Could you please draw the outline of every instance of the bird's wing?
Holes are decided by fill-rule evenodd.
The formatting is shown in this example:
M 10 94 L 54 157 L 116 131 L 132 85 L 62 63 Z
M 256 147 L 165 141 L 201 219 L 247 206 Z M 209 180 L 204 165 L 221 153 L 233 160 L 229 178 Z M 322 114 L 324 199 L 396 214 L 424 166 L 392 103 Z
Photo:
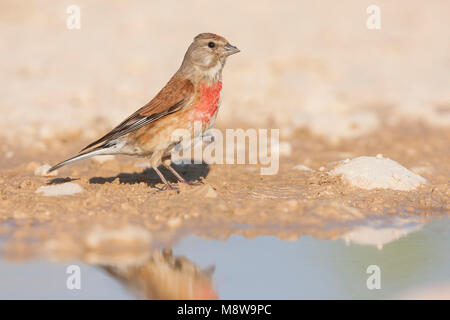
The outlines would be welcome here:
M 108 133 L 99 139 L 93 142 L 80 151 L 84 151 L 101 143 L 111 141 L 138 129 L 163 117 L 183 109 L 191 100 L 194 94 L 194 86 L 189 79 L 181 79 L 179 76 L 175 75 L 157 95 L 149 102 L 130 116 Z

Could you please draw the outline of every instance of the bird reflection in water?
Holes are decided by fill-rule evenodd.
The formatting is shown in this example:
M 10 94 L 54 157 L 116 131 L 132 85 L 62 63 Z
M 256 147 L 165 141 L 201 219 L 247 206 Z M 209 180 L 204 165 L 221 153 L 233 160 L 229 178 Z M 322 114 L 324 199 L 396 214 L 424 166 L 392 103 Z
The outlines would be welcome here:
M 201 299 L 218 299 L 212 280 L 212 275 L 214 271 L 214 265 L 203 270 L 183 256 L 174 256 L 171 249 L 165 249 L 161 251 L 156 251 L 151 254 L 148 260 L 142 263 L 134 265 L 102 267 L 113 277 L 123 284 L 134 293 L 141 298 L 148 299 L 188 299 L 192 300 Z

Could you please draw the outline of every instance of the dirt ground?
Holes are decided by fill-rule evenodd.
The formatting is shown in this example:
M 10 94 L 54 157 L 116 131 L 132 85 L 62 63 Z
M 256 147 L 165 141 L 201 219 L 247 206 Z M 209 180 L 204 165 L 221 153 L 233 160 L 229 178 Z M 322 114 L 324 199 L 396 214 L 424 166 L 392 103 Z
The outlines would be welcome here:
M 447 1 L 435 1 L 424 10 L 420 1 L 379 1 L 383 11 L 383 28 L 379 31 L 367 31 L 365 7 L 355 0 L 342 4 L 332 1 L 326 2 L 327 10 L 305 2 L 289 1 L 279 6 L 269 1 L 246 2 L 230 1 L 227 6 L 205 1 L 196 1 L 191 4 L 113 1 L 107 3 L 79 1 L 84 14 L 81 31 L 68 31 L 65 27 L 67 1 L 52 5 L 44 1 L 2 1 L 0 8 L 1 89 L 0 234 L 4 239 L 3 252 L 14 259 L 27 258 L 36 254 L 96 262 L 104 252 L 111 259 L 121 259 L 113 254 L 131 254 L 149 243 L 155 248 L 169 247 L 185 235 L 192 234 L 207 238 L 225 239 L 234 233 L 250 237 L 273 235 L 286 240 L 294 240 L 303 235 L 329 239 L 338 238 L 355 225 L 371 219 L 395 216 L 437 216 L 449 214 L 450 134 L 450 97 L 447 83 L 449 74 Z M 74 154 L 150 99 L 176 69 L 188 44 L 196 33 L 211 30 L 225 36 L 243 52 L 231 57 L 224 71 L 224 94 L 216 128 L 281 128 L 281 142 L 289 144 L 292 150 L 282 153 L 278 175 L 261 176 L 257 165 L 185 165 L 176 168 L 191 181 L 200 182 L 193 186 L 181 185 L 175 190 L 161 191 L 162 184 L 155 173 L 146 167 L 143 160 L 121 157 L 103 162 L 89 160 L 60 169 L 57 176 L 45 177 L 33 174 L 42 164 L 54 164 Z M 378 155 L 392 159 L 428 180 L 415 191 L 365 190 L 353 187 L 328 173 L 341 159 Z M 35 192 L 40 186 L 77 183 L 84 191 L 73 195 L 48 197 Z M 220 9 L 222 14 L 213 20 L 203 13 Z M 297 165 L 308 166 L 312 171 L 292 169 Z M 148 19 L 146 11 L 155 19 Z
M 1 197 L 0 234 L 9 238 L 4 250 L 18 257 L 24 257 L 37 252 L 62 256 L 76 252 L 82 256 L 91 250 L 90 239 L 112 230 L 120 231 L 112 237 L 126 238 L 130 245 L 141 244 L 140 232 L 121 233 L 129 228 L 148 232 L 155 247 L 169 246 L 185 234 L 194 234 L 206 238 L 225 239 L 232 234 L 241 234 L 247 237 L 274 235 L 282 239 L 293 240 L 304 234 L 331 240 L 340 237 L 357 223 L 362 223 L 368 219 L 393 216 L 430 216 L 450 213 L 448 178 L 450 169 L 448 144 L 450 134 L 448 130 L 431 129 L 420 123 L 408 123 L 401 127 L 391 127 L 368 136 L 332 144 L 303 130 L 296 130 L 287 141 L 292 144 L 293 154 L 281 157 L 279 174 L 262 177 L 256 165 L 185 165 L 176 167 L 188 180 L 201 182 L 192 186 L 177 184 L 176 190 L 161 190 L 163 185 L 151 169 L 135 166 L 145 161 L 126 157 L 106 161 L 102 163 L 90 160 L 61 169 L 57 177 L 37 177 L 33 171 L 43 163 L 54 163 L 78 150 L 86 142 L 74 135 L 68 139 L 66 134 L 44 142 L 47 151 L 14 150 L 14 161 L 17 165 L 3 170 L 0 175 Z M 365 190 L 350 186 L 340 178 L 328 174 L 337 161 L 362 155 L 374 155 L 381 152 L 387 157 L 392 158 L 426 178 L 428 183 L 415 191 Z M 40 186 L 58 184 L 71 181 L 85 189 L 80 193 L 66 196 L 48 197 L 35 192 Z M 310 167 L 312 171 L 294 170 L 299 163 Z M 174 177 L 170 181 L 176 184 Z

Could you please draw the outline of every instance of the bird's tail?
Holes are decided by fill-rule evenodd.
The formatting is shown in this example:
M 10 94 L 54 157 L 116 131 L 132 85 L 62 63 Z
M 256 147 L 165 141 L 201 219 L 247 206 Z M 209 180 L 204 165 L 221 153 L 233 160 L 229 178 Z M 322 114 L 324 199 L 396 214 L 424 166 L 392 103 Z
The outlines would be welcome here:
M 55 170 L 66 165 L 68 165 L 76 162 L 82 160 L 90 158 L 97 155 L 103 155 L 112 153 L 111 147 L 106 144 L 98 147 L 92 150 L 81 153 L 76 156 L 73 157 L 59 163 L 49 169 L 48 172 L 54 171 Z

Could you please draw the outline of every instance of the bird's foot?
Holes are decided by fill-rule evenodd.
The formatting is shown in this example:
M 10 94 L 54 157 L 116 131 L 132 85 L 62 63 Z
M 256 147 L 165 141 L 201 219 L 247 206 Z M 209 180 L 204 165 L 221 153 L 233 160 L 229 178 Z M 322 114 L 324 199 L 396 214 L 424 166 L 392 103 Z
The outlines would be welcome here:
M 167 183 L 168 184 L 164 184 L 160 189 L 159 187 L 159 191 L 177 190 L 179 189 L 178 186 Z
M 185 181 L 181 181 L 181 182 L 190 186 L 196 186 L 203 185 L 203 181 L 199 180 L 195 181 L 189 181 L 183 180 Z

